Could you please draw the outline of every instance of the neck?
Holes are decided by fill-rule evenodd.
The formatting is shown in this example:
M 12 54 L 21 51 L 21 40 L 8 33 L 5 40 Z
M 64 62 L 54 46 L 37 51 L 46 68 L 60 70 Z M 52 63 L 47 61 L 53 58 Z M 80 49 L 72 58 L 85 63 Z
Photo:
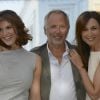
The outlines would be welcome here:
M 48 46 L 53 55 L 58 59 L 59 63 L 61 62 L 62 56 L 66 49 L 65 44 L 63 45 L 57 46 L 49 45 L 48 43 Z
M 6 48 L 2 46 L 0 46 L 0 51 L 6 51 L 11 50 L 15 50 L 19 48 L 21 47 L 19 46 L 8 48 Z
M 100 44 L 97 45 L 93 47 L 91 47 L 91 51 L 100 51 Z

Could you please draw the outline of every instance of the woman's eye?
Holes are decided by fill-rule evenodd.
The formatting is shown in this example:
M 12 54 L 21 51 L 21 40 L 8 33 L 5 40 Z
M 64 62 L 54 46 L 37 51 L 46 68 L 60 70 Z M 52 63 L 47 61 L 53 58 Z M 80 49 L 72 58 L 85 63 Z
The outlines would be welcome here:
M 94 27 L 91 29 L 94 30 L 98 28 Z
M 11 29 L 13 27 L 10 26 L 8 27 L 7 28 L 7 29 Z

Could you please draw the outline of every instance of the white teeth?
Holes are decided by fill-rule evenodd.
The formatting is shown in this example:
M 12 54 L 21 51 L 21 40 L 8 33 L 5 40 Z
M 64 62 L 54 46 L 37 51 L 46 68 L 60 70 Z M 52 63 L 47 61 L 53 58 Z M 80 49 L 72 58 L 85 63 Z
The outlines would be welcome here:
M 86 38 L 90 41 L 92 41 L 96 38 L 94 37 L 90 37 L 92 38 Z
M 61 37 L 55 37 L 59 39 Z
M 58 39 L 62 37 L 54 37 Z
M 9 40 L 7 39 L 11 39 L 11 37 L 4 37 L 4 39 Z
M 94 39 L 87 39 L 91 41 Z

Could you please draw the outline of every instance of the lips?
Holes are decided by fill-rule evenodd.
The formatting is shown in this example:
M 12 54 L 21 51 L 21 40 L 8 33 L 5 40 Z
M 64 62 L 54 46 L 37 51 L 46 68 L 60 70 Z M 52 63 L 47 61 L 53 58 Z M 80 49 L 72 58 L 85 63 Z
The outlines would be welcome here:
M 92 41 L 97 37 L 88 37 L 87 40 Z
M 92 38 L 88 38 L 89 41 L 93 41 L 95 39 Z
M 55 39 L 62 39 L 64 37 L 62 36 L 54 36 Z
M 12 37 L 13 39 L 13 35 L 11 35 L 3 37 L 4 40 L 11 40 Z

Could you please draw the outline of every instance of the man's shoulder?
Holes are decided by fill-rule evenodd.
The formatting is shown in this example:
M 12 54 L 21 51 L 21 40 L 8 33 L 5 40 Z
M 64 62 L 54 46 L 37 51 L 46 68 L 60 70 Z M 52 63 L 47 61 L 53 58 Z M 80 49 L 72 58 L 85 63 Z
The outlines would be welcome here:
M 66 41 L 67 45 L 68 45 L 69 49 L 75 49 L 77 46 L 73 44 L 68 41 Z
M 39 46 L 35 47 L 30 50 L 32 52 L 40 51 L 46 48 L 47 43 L 46 43 L 44 44 L 43 44 Z

